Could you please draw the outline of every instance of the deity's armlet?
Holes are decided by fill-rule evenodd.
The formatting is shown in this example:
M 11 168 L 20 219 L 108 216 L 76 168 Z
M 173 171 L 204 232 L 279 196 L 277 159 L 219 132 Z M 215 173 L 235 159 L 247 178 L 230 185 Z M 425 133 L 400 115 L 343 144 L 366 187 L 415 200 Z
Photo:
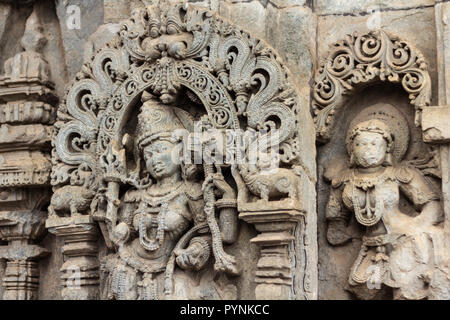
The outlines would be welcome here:
M 139 195 L 139 191 L 137 190 L 131 190 L 127 192 L 126 192 L 123 198 L 121 209 L 119 212 L 120 216 L 120 220 L 124 222 L 129 225 L 132 225 L 133 218 L 138 208 L 138 204 L 140 203 L 141 198 Z
M 413 203 L 416 210 L 421 211 L 424 205 L 430 202 L 430 201 L 439 200 L 439 196 L 434 192 L 431 186 L 427 181 L 423 175 L 418 170 L 411 168 L 405 167 L 401 167 L 396 169 L 396 176 L 398 181 L 400 182 L 399 185 L 401 192 Z
M 189 183 L 186 192 L 187 202 L 191 212 L 193 220 L 195 225 L 200 224 L 206 222 L 206 218 L 204 212 L 204 205 L 203 192 L 201 189 L 201 185 L 197 183 Z
M 330 221 L 333 220 L 348 220 L 350 212 L 346 209 L 343 203 L 342 195 L 344 186 L 347 179 L 344 179 L 346 175 L 341 174 L 338 178 L 333 179 L 328 202 L 326 208 L 326 219 Z

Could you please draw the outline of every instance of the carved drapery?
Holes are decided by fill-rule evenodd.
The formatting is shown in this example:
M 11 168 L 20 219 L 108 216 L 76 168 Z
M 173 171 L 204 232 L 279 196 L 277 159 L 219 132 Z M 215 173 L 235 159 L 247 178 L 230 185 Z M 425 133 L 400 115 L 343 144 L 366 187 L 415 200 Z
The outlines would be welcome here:
M 238 185 L 237 206 L 242 218 L 247 221 L 264 225 L 259 230 L 276 236 L 270 241 L 256 241 L 270 255 L 270 248 L 274 248 L 284 265 L 261 262 L 258 282 L 270 287 L 283 286 L 281 298 L 297 298 L 293 293 L 293 279 L 305 279 L 304 275 L 293 276 L 293 271 L 298 272 L 293 256 L 302 250 L 294 242 L 295 225 L 302 221 L 304 212 L 297 186 L 301 178 L 295 169 L 299 164 L 298 123 L 298 101 L 291 77 L 275 51 L 262 41 L 255 39 L 246 32 L 203 9 L 174 4 L 166 6 L 144 8 L 134 11 L 131 18 L 124 22 L 120 32 L 85 65 L 69 89 L 66 98 L 59 108 L 53 141 L 53 160 L 52 183 L 56 191 L 52 198 L 47 226 L 56 231 L 58 225 L 68 225 L 81 214 L 90 216 L 91 223 L 98 221 L 108 244 L 113 248 L 109 226 L 116 224 L 117 201 L 110 200 L 118 197 L 120 183 L 139 187 L 141 182 L 133 167 L 129 169 L 124 151 L 131 144 L 124 129 L 143 92 L 148 91 L 163 103 L 171 105 L 184 89 L 192 101 L 202 104 L 207 113 L 207 120 L 215 129 L 244 129 L 276 131 L 275 139 L 269 140 L 269 147 L 279 145 L 280 170 L 273 178 L 249 171 L 244 164 L 232 173 Z M 215 239 L 221 235 L 213 216 L 207 214 L 207 225 L 212 235 L 215 268 L 219 271 L 230 271 L 230 257 Z M 214 196 L 205 191 L 205 212 L 209 210 L 208 199 L 214 200 Z M 205 178 L 214 173 L 214 167 L 205 165 Z M 109 201 L 106 209 L 102 212 L 99 203 Z M 273 194 L 281 194 L 280 200 L 269 199 Z M 278 280 L 280 267 L 284 279 Z M 265 207 L 264 213 L 255 209 Z M 224 204 L 216 203 L 215 207 L 219 208 Z M 309 287 L 306 283 L 299 287 Z
M 422 108 L 430 104 L 431 90 L 431 83 L 427 64 L 422 54 L 406 42 L 381 30 L 377 30 L 363 35 L 349 35 L 343 40 L 336 42 L 333 46 L 328 56 L 320 66 L 317 72 L 313 89 L 313 104 L 314 120 L 316 125 L 317 139 L 322 142 L 327 142 L 330 138 L 337 113 L 345 103 L 346 97 L 360 87 L 378 81 L 387 81 L 393 83 L 400 83 L 405 91 L 409 94 L 409 98 L 416 111 L 416 126 L 420 125 L 420 115 Z

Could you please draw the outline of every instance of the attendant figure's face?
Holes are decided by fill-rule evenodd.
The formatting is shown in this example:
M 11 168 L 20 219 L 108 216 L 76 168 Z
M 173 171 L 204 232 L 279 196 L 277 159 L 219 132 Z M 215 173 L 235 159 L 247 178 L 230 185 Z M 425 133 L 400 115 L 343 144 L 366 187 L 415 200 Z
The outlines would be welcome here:
M 172 158 L 172 151 L 175 146 L 171 142 L 165 141 L 160 141 L 158 140 L 143 148 L 143 152 L 144 160 L 146 164 L 146 168 L 153 178 L 158 180 L 163 178 L 172 176 L 181 170 L 180 165 L 175 163 Z
M 353 141 L 353 154 L 355 162 L 358 167 L 369 168 L 380 166 L 384 161 L 386 156 L 387 146 L 387 142 L 381 134 L 373 132 L 369 132 L 363 131 L 357 135 Z

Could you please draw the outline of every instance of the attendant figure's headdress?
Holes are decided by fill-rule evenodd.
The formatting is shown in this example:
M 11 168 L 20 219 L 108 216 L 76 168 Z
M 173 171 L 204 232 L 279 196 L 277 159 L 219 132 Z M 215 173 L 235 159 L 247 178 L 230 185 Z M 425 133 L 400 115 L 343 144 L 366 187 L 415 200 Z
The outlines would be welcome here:
M 374 132 L 383 135 L 387 142 L 387 162 L 391 164 L 393 159 L 396 162 L 400 162 L 405 154 L 407 150 L 409 142 L 409 126 L 407 121 L 401 112 L 392 105 L 380 103 L 364 109 L 354 118 L 350 124 L 346 139 L 347 149 L 349 155 L 352 156 L 352 147 L 354 138 L 361 132 Z

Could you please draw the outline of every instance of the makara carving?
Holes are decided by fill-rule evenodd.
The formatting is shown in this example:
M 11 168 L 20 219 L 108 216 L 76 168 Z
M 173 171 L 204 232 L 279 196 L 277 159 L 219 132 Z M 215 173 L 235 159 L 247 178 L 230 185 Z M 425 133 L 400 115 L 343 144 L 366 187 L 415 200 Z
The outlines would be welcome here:
M 53 160 L 52 183 L 54 190 L 46 225 L 56 231 L 64 225 L 65 232 L 79 221 L 93 225 L 97 221 L 111 253 L 103 262 L 101 269 L 106 280 L 102 298 L 115 299 L 236 298 L 236 288 L 232 283 L 233 277 L 239 274 L 239 262 L 226 250 L 238 237 L 238 214 L 244 220 L 261 225 L 260 231 L 269 233 L 271 240 L 258 238 L 255 242 L 262 247 L 261 269 L 256 280 L 265 289 L 284 287 L 276 292 L 292 298 L 293 271 L 307 263 L 295 264 L 291 256 L 301 249 L 292 246 L 294 226 L 304 220 L 297 187 L 299 179 L 297 97 L 289 75 L 277 54 L 266 44 L 209 12 L 191 5 L 186 7 L 177 3 L 137 9 L 123 25 L 119 33 L 84 65 L 59 108 L 53 141 Z M 230 161 L 208 163 L 203 160 L 197 164 L 190 143 L 174 133 L 180 130 L 193 133 L 198 127 L 202 135 L 213 130 L 225 139 L 223 149 L 216 149 L 213 156 L 226 155 Z M 275 176 L 264 175 L 268 160 L 275 159 L 280 167 Z M 184 143 L 189 155 L 176 164 L 173 156 Z M 200 140 L 200 151 L 207 152 L 210 138 Z M 264 141 L 263 148 L 259 148 L 254 162 L 249 159 L 255 155 L 252 148 Z M 67 297 L 74 297 L 73 291 L 64 279 Z M 90 259 L 91 272 L 100 272 L 94 261 Z M 83 269 L 83 261 L 72 258 L 73 264 Z M 192 285 L 194 278 L 201 283 L 200 287 Z M 224 274 L 217 279 L 216 272 Z M 242 137 L 236 133 L 246 131 Z M 271 262 L 269 256 L 278 258 Z

